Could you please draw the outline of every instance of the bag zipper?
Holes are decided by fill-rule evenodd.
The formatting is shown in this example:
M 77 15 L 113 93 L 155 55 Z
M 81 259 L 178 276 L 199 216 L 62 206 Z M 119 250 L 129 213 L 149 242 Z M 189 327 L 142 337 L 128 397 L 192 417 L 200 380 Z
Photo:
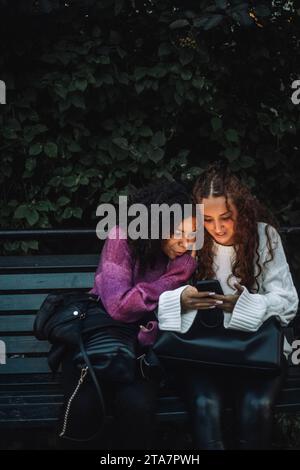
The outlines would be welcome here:
M 73 393 L 69 399 L 66 409 L 65 415 L 64 418 L 63 427 L 61 432 L 59 435 L 60 437 L 64 437 L 66 431 L 69 414 L 71 405 L 73 400 L 77 394 L 79 389 L 83 382 L 85 377 L 86 377 L 88 371 L 88 367 L 87 366 L 81 369 L 81 374 L 77 385 Z

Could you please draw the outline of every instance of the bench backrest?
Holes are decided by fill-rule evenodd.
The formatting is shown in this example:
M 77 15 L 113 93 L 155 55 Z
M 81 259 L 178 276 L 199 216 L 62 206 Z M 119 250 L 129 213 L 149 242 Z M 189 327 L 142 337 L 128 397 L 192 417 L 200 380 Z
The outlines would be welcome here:
M 99 259 L 99 254 L 92 255 L 60 255 L 38 256 L 10 256 L 0 257 L 0 374 L 14 374 L 19 373 L 26 374 L 33 373 L 37 374 L 50 372 L 47 361 L 47 356 L 50 346 L 48 342 L 37 340 L 33 335 L 33 324 L 36 313 L 48 293 L 53 291 L 66 292 L 73 290 L 88 291 L 93 285 L 94 275 Z M 6 363 L 3 365 L 5 352 Z
M 50 373 L 47 361 L 47 355 L 50 345 L 45 341 L 39 341 L 34 337 L 32 332 L 35 315 L 46 296 L 52 291 L 66 292 L 73 290 L 88 291 L 93 285 L 94 275 L 99 259 L 99 254 L 95 255 L 22 256 L 0 257 L 0 374 L 29 373 Z M 6 351 L 6 363 L 4 364 L 4 353 Z

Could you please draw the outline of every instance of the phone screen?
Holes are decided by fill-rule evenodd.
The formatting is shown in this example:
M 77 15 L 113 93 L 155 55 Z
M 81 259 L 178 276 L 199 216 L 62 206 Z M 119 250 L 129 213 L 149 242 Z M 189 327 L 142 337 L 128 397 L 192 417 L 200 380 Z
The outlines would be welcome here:
M 210 279 L 212 280 L 208 280 L 198 281 L 196 283 L 196 287 L 199 291 L 204 292 L 202 291 L 215 292 L 216 294 L 223 295 L 224 295 L 222 288 L 219 281 L 215 279 Z
M 206 309 L 198 310 L 198 313 L 200 316 L 202 324 L 203 325 L 210 328 L 221 327 L 223 326 L 224 313 L 223 313 L 222 306 L 214 309 Z M 196 287 L 199 291 L 204 292 L 214 292 L 220 295 L 224 295 L 221 285 L 219 281 L 215 279 L 210 280 L 196 281 Z

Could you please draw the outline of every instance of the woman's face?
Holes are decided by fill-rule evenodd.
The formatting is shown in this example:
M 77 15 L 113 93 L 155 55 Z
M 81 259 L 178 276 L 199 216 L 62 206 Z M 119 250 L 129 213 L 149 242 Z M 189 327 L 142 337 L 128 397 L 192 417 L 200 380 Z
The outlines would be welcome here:
M 185 219 L 180 223 L 175 232 L 173 236 L 169 239 L 162 240 L 162 250 L 170 259 L 174 259 L 178 256 L 180 256 L 185 253 L 188 249 L 192 249 L 192 245 L 195 241 L 196 221 L 195 217 L 190 217 Z
M 237 210 L 234 204 L 230 198 L 227 200 L 230 210 L 227 209 L 224 196 L 217 197 L 209 196 L 211 197 L 205 198 L 201 201 L 204 206 L 204 226 L 208 232 L 217 243 L 224 245 L 234 245 L 235 222 L 237 218 Z

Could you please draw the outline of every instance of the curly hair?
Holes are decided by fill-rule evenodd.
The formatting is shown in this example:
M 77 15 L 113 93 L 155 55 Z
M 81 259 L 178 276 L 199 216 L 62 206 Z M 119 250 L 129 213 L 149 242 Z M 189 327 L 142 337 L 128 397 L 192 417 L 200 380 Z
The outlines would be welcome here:
M 148 185 L 144 188 L 140 189 L 129 195 L 129 204 L 143 204 L 148 210 L 148 239 L 132 239 L 128 234 L 128 243 L 132 250 L 133 256 L 135 260 L 139 260 L 141 272 L 145 271 L 147 267 L 153 267 L 162 251 L 161 247 L 161 243 L 163 239 L 162 224 L 162 213 L 158 214 L 158 218 L 154 220 L 151 217 L 151 205 L 155 204 L 172 206 L 174 204 L 178 204 L 181 208 L 182 215 L 184 212 L 184 205 L 189 203 L 192 210 L 190 215 L 195 215 L 195 205 L 191 194 L 187 190 L 183 184 L 176 182 L 171 182 L 162 178 L 153 183 Z M 172 236 L 176 230 L 174 214 L 170 210 L 170 235 Z M 151 225 L 155 224 L 158 229 L 159 239 L 151 239 Z M 135 218 L 128 216 L 128 225 Z
M 208 166 L 208 167 L 197 179 L 193 188 L 193 197 L 196 203 L 202 203 L 203 199 L 211 196 L 216 197 L 224 196 L 226 205 L 228 211 L 230 210 L 228 199 L 230 198 L 237 210 L 237 217 L 234 227 L 234 240 L 235 260 L 232 267 L 232 273 L 227 280 L 227 284 L 232 287 L 229 282 L 233 276 L 241 279 L 241 283 L 245 285 L 253 294 L 259 290 L 259 285 L 258 278 L 262 271 L 263 266 L 272 260 L 274 256 L 273 248 L 271 242 L 270 227 L 277 229 L 280 228 L 275 218 L 267 208 L 253 195 L 248 187 L 244 184 L 230 171 L 226 162 L 220 161 L 216 161 Z M 213 260 L 214 256 L 213 245 L 213 239 L 205 228 L 204 233 L 204 244 L 198 255 L 199 264 L 197 275 L 198 279 L 209 279 L 214 277 Z M 258 250 L 259 240 L 257 222 L 266 222 L 265 232 L 267 239 L 267 247 L 269 259 L 266 259 L 262 266 L 260 263 Z M 258 269 L 257 275 L 255 277 L 255 263 Z

